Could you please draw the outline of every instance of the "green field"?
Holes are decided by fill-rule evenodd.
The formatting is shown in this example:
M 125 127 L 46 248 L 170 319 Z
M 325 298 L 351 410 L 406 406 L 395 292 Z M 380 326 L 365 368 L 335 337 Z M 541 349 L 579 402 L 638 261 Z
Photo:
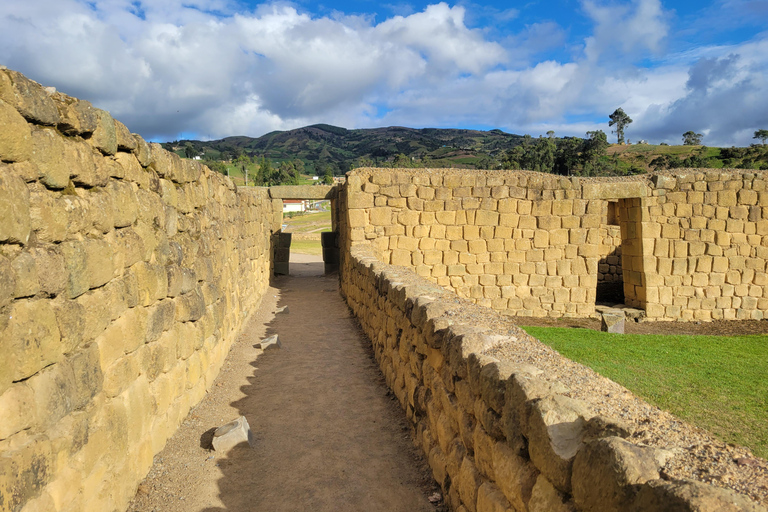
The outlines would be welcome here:
M 565 356 L 588 366 L 603 375 L 621 384 L 651 403 L 713 433 L 725 441 L 749 447 L 758 456 L 768 458 L 768 337 L 759 335 L 741 336 L 679 336 L 612 334 L 585 329 L 550 327 L 523 327 L 528 333 L 554 348 Z
M 322 255 L 322 249 L 320 240 L 292 240 L 290 249 L 292 253 L 302 254 L 317 255 Z

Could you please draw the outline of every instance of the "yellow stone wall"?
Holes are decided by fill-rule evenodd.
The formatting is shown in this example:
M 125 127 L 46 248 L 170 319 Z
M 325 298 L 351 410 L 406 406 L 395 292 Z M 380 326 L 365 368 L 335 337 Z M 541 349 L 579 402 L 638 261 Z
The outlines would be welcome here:
M 606 410 L 604 401 L 593 404 L 573 398 L 574 392 L 562 383 L 557 373 L 549 375 L 532 364 L 493 357 L 493 348 L 501 345 L 536 350 L 535 343 L 524 341 L 527 335 L 496 312 L 469 302 L 415 274 L 414 270 L 381 262 L 368 243 L 352 245 L 342 269 L 342 292 L 369 339 L 381 371 L 412 425 L 417 445 L 421 448 L 451 510 L 484 512 L 518 510 L 557 512 L 594 511 L 617 512 L 633 510 L 649 512 L 668 511 L 672 502 L 684 510 L 763 510 L 741 495 L 698 482 L 660 479 L 656 448 L 628 441 L 631 429 L 620 420 L 595 413 Z M 583 372 L 579 386 L 598 385 L 595 373 Z
M 499 171 L 358 169 L 348 175 L 346 188 L 347 206 L 342 232 L 347 247 L 361 243 L 369 243 L 382 262 L 412 268 L 415 273 L 478 304 L 519 316 L 593 316 L 598 282 L 622 279 L 626 304 L 646 310 L 648 318 L 663 320 L 709 320 L 719 318 L 762 318 L 768 310 L 768 277 L 765 260 L 768 249 L 768 196 L 765 171 L 704 171 L 623 178 L 577 179 L 524 171 Z
M 236 189 L 229 180 L 194 161 L 184 160 L 128 132 L 125 126 L 86 102 L 59 94 L 8 70 L 0 69 L 0 374 L 0 511 L 107 511 L 124 509 L 167 439 L 210 386 L 249 312 L 259 304 L 270 277 L 270 237 L 275 216 L 266 190 Z

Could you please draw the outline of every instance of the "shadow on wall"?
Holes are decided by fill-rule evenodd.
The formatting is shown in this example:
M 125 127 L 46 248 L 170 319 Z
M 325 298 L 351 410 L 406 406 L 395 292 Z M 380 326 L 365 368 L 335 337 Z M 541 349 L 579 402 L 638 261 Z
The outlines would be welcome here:
M 609 254 L 598 260 L 598 278 L 596 294 L 596 303 L 624 304 L 624 287 L 621 260 L 621 247 L 618 247 Z

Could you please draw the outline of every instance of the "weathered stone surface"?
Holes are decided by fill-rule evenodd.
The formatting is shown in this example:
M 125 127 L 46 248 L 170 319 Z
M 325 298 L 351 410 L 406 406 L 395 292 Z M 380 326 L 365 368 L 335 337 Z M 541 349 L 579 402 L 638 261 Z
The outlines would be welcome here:
M 14 511 L 21 510 L 25 504 L 40 494 L 46 485 L 54 477 L 54 455 L 52 451 L 51 442 L 43 435 L 30 438 L 28 442 L 17 448 L 4 451 L 2 463 L 0 463 L 0 496 L 4 497 L 3 507 L 7 510 Z
M 9 316 L 12 321 L 8 323 L 0 339 L 2 346 L 2 353 L 10 357 L 13 381 L 23 380 L 33 375 L 45 367 L 61 359 L 60 340 L 60 335 L 54 311 L 47 300 L 30 300 L 26 299 L 15 301 L 9 310 Z
M 152 160 L 152 151 L 149 144 L 138 134 L 132 134 L 136 142 L 137 146 L 134 152 L 139 162 L 142 167 L 148 167 Z
M 633 182 L 627 181 L 625 182 L 589 183 L 582 184 L 582 193 L 584 199 L 610 199 L 637 198 L 646 197 L 648 194 L 648 188 L 645 183 L 638 181 Z
M 32 137 L 30 127 L 22 116 L 10 105 L 0 99 L 0 125 L 3 129 L 0 133 L 0 160 L 4 161 L 13 162 L 23 161 L 30 158 L 32 151 Z
M 589 442 L 576 456 L 573 466 L 573 476 L 572 480 L 574 500 L 579 509 L 589 512 L 622 512 L 628 509 L 636 493 L 635 485 L 659 478 L 655 457 L 655 449 L 648 447 L 641 447 L 616 437 L 610 437 Z
M 740 495 L 728 490 L 692 481 L 678 481 L 668 482 L 661 480 L 655 480 L 642 485 L 631 507 L 625 510 L 632 512 L 692 512 L 707 511 L 730 512 L 765 512 L 765 508 L 758 505 L 744 496 Z
M 530 499 L 533 487 L 535 485 L 538 473 L 533 465 L 528 461 L 517 455 L 513 449 L 508 446 L 505 442 L 501 441 L 494 444 L 493 463 L 497 484 L 509 502 L 514 506 L 515 510 L 525 510 L 526 504 Z
M 22 252 L 12 261 L 11 266 L 14 278 L 13 295 L 15 298 L 29 297 L 33 296 L 40 291 L 40 285 L 37 275 L 36 261 L 31 252 Z M 2 292 L 0 292 L 0 303 L 2 303 Z M 1 268 L 3 263 L 0 263 Z M 3 270 L 0 270 L 1 275 Z
M 100 109 L 95 109 L 94 114 L 96 118 L 96 128 L 87 140 L 90 145 L 105 155 L 114 155 L 118 149 L 118 143 L 115 122 L 108 112 Z
M 279 339 L 279 335 L 272 335 L 262 340 L 254 345 L 255 348 L 261 349 L 265 351 L 269 350 L 282 348 L 282 344 Z
M 50 295 L 55 296 L 62 292 L 66 288 L 69 276 L 67 270 L 66 262 L 60 247 L 35 247 L 30 250 L 36 262 L 37 279 L 40 285 L 41 291 Z
M 71 156 L 66 150 L 64 139 L 52 128 L 36 128 L 32 128 L 32 150 L 31 161 L 37 165 L 42 177 L 42 181 L 48 188 L 57 189 L 63 189 L 69 184 Z
M 485 482 L 478 488 L 477 512 L 508 512 L 510 509 L 510 504 L 507 500 L 502 492 L 496 486 L 489 482 Z
M 605 312 L 601 314 L 601 331 L 604 332 L 624 334 L 625 322 L 625 315 L 622 313 Z
M 25 383 L 17 383 L 10 386 L 4 393 L 0 394 L 0 416 L 3 420 L 0 424 L 0 440 L 3 440 L 20 431 L 31 427 L 35 420 L 35 405 L 34 394 L 31 388 Z
M 242 443 L 248 443 L 249 447 L 253 447 L 253 436 L 249 425 L 245 416 L 241 417 L 216 429 L 213 437 L 212 444 L 215 451 L 224 453 L 228 451 L 232 448 Z
M 574 505 L 547 480 L 545 476 L 541 473 L 538 477 L 531 493 L 531 497 L 528 503 L 528 512 L 576 512 Z
M 0 173 L 0 220 L 0 241 L 5 241 L 24 244 L 28 242 L 31 229 L 30 206 L 30 191 L 22 179 L 12 174 Z
M 536 466 L 556 488 L 565 493 L 571 493 L 571 474 L 574 457 L 583 444 L 586 423 L 592 415 L 586 408 L 584 403 L 561 395 L 554 395 L 533 401 L 531 405 L 528 433 L 530 457 Z
M 456 483 L 461 500 L 465 507 L 471 512 L 477 512 L 477 497 L 478 489 L 482 482 L 482 478 L 477 470 L 475 466 L 469 458 L 464 458 L 461 464 L 458 481 Z
M 81 135 L 89 135 L 97 128 L 97 120 L 96 111 L 90 102 L 74 98 L 58 93 L 52 96 L 59 112 L 60 119 L 57 128 L 63 133 L 68 136 Z
M 114 120 L 117 142 L 117 146 L 118 150 L 123 151 L 131 152 L 137 149 L 138 147 L 137 141 L 125 125 L 119 121 Z
M 83 242 L 75 241 L 61 243 L 60 247 L 61 253 L 64 259 L 65 268 L 68 275 L 67 282 L 66 291 L 69 298 L 75 298 L 88 291 L 90 282 L 90 277 L 88 273 L 87 256 L 86 246 Z
M 274 199 L 335 199 L 337 194 L 337 187 L 329 185 L 282 185 L 269 187 L 269 195 Z
M 14 107 L 26 119 L 37 124 L 55 126 L 59 121 L 59 114 L 55 103 L 47 91 L 39 84 L 27 78 L 20 73 L 10 70 L 0 70 L 0 99 Z

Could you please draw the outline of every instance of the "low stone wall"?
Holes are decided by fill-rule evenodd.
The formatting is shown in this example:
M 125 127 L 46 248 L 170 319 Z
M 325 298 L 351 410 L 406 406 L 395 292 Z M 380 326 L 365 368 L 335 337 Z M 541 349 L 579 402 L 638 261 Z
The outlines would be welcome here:
M 743 496 L 696 482 L 660 480 L 656 449 L 624 440 L 630 433 L 618 422 L 591 412 L 589 404 L 566 396 L 567 390 L 554 375 L 546 376 L 531 364 L 511 364 L 486 355 L 495 347 L 523 333 L 492 311 L 467 302 L 405 268 L 382 263 L 367 244 L 355 244 L 345 256 L 341 279 L 343 294 L 373 345 L 375 356 L 388 383 L 414 426 L 416 442 L 423 450 L 451 510 L 475 512 L 517 511 L 540 512 L 592 511 L 596 512 L 694 510 L 710 511 L 764 510 Z
M 230 180 L 190 160 L 184 160 L 129 133 L 125 126 L 87 103 L 47 90 L 17 73 L 0 69 L 0 364 L 0 512 L 123 510 L 168 438 L 211 385 L 247 315 L 259 303 L 270 278 L 270 235 L 275 217 L 266 189 L 236 189 Z

